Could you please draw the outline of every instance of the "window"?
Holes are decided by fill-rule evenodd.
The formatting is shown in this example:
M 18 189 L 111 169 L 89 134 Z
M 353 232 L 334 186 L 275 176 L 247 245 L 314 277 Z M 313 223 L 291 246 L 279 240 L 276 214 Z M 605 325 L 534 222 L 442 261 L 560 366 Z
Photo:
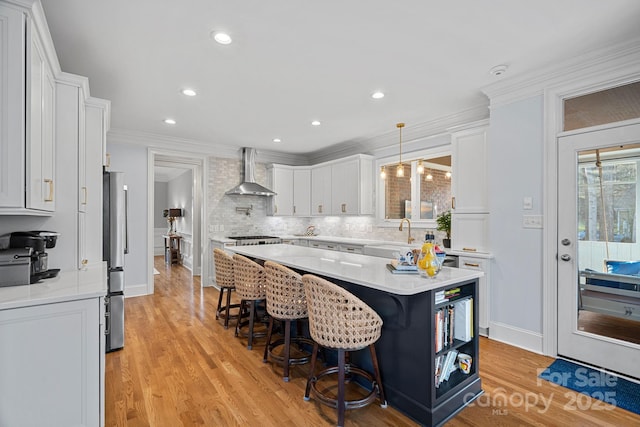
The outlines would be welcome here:
M 635 243 L 636 239 L 635 226 L 637 191 L 637 178 L 638 160 L 632 159 L 614 160 L 602 160 L 602 188 L 600 184 L 600 172 L 594 161 L 583 163 L 579 166 L 578 187 L 578 240 L 593 241 L 602 241 L 626 243 Z
M 378 170 L 384 169 L 386 178 L 379 178 L 379 187 L 378 206 L 379 217 L 388 223 L 395 223 L 404 218 L 409 218 L 413 222 L 421 223 L 425 226 L 435 227 L 435 217 L 451 208 L 451 155 L 447 152 L 440 151 L 439 153 L 422 153 L 425 157 L 412 159 L 408 161 L 403 160 L 404 176 L 398 177 L 396 173 L 398 164 L 391 159 L 383 159 L 378 162 L 379 166 Z M 419 165 L 423 166 L 423 172 L 419 173 Z

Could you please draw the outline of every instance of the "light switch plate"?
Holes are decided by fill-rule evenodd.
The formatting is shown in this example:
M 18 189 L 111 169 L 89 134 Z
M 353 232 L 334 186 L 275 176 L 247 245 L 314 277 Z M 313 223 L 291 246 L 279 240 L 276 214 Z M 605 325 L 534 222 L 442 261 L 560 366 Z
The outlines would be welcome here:
M 523 228 L 535 228 L 539 229 L 543 228 L 543 219 L 542 215 L 523 215 Z

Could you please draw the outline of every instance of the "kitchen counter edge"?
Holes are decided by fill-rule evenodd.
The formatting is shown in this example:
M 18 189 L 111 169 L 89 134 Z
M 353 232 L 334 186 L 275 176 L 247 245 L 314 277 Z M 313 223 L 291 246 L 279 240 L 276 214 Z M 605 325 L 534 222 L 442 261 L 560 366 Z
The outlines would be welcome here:
M 43 280 L 38 283 L 27 285 L 0 287 L 0 310 L 4 310 L 85 299 L 95 298 L 105 296 L 107 292 L 107 269 L 105 261 L 87 267 L 85 270 L 74 270 L 60 272 L 57 277 Z

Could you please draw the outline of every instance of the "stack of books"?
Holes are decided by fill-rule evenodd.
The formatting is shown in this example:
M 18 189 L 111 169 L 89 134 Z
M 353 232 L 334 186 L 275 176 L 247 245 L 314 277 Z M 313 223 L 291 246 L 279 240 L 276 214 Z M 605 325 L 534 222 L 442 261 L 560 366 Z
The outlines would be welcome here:
M 444 355 L 437 356 L 435 360 L 435 383 L 437 388 L 443 382 L 448 380 L 452 372 L 454 372 L 457 368 L 457 362 L 458 350 L 452 350 Z
M 401 262 L 397 260 L 392 260 L 390 264 L 387 264 L 387 268 L 394 274 L 418 274 L 417 265 L 405 262 Z
M 456 288 L 452 288 L 444 290 L 437 291 L 435 294 L 435 304 L 439 304 L 445 302 L 447 302 L 453 298 L 454 298 L 460 295 L 460 288 L 458 287 Z

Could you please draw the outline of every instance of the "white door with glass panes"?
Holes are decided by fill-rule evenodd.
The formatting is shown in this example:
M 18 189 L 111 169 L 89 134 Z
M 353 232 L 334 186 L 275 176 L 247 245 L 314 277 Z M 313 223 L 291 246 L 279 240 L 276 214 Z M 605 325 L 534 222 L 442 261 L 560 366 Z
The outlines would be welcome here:
M 640 123 L 623 126 L 612 126 L 602 130 L 566 133 L 558 138 L 558 232 L 557 241 L 558 273 L 558 351 L 559 355 L 640 379 L 640 237 L 636 231 L 640 212 Z

